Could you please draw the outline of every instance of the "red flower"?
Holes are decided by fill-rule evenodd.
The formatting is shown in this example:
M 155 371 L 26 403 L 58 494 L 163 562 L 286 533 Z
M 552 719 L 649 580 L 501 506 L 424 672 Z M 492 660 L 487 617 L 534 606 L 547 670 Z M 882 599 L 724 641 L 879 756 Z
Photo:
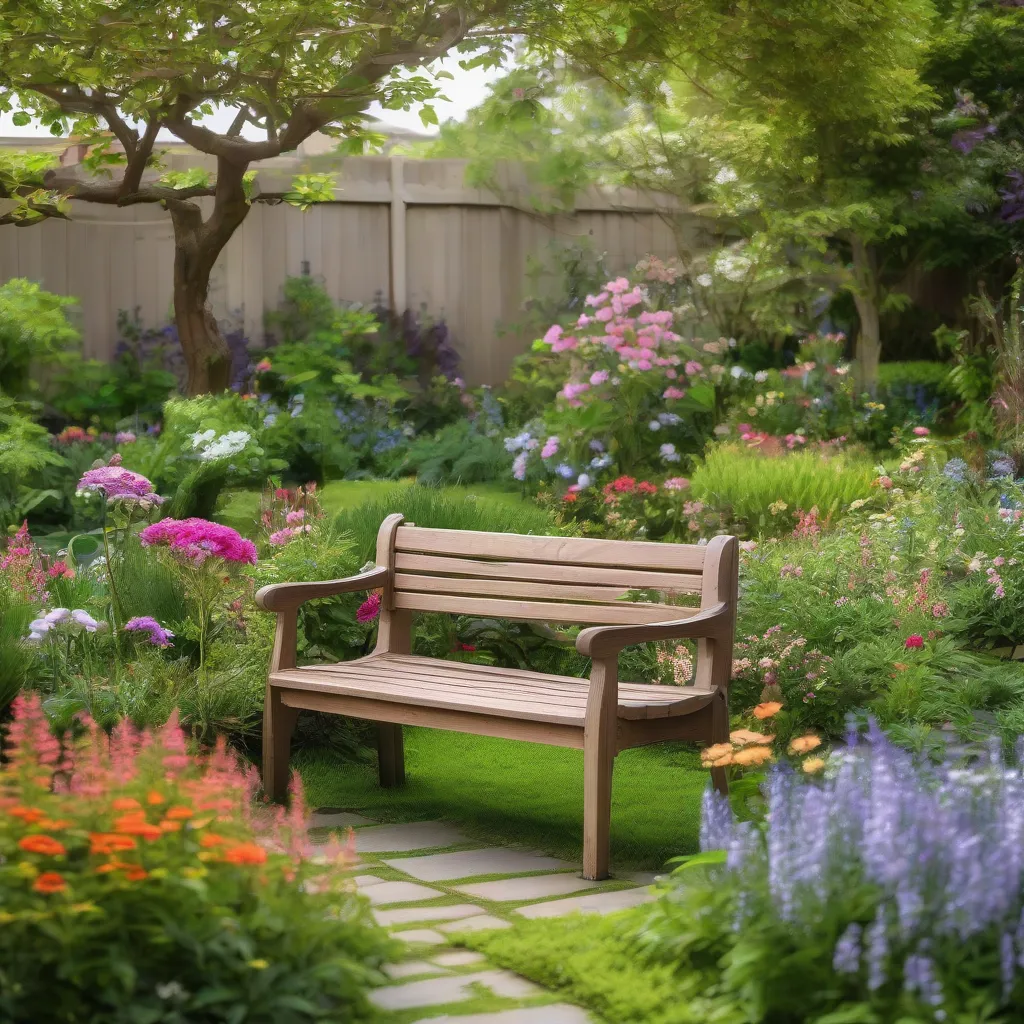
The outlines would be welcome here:
M 567 492 L 563 497 L 563 501 L 569 503 L 574 502 L 578 500 L 578 494 L 575 492 Z
M 637 485 L 637 490 L 641 493 L 649 495 L 657 493 L 657 487 L 653 484 L 647 481 L 642 481 Z
M 33 889 L 38 892 L 45 894 L 53 894 L 63 892 L 67 887 L 63 876 L 57 872 L 44 872 L 37 877 L 33 885 Z
M 914 634 L 907 637 L 905 641 L 905 646 L 907 649 L 914 648 L 920 648 L 924 646 L 924 640 L 922 636 L 918 634 Z
M 56 856 L 66 853 L 66 849 L 63 844 L 49 836 L 40 834 L 24 836 L 17 845 L 26 852 L 50 856 Z
M 477 649 L 475 645 L 461 643 L 458 645 L 460 650 L 468 652 L 475 652 Z
M 632 493 L 636 488 L 636 479 L 628 476 L 622 476 L 611 482 L 610 487 L 619 493 Z

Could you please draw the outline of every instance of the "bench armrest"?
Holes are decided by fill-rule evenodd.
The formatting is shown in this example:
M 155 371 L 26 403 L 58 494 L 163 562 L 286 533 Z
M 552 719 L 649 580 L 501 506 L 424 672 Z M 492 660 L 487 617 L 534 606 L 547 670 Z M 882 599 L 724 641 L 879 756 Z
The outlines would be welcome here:
M 258 606 L 266 611 L 281 612 L 296 610 L 307 601 L 352 592 L 370 590 L 385 586 L 388 580 L 390 573 L 388 568 L 378 566 L 371 570 L 354 576 L 336 580 L 310 582 L 282 583 L 265 586 L 256 593 L 255 600 Z
M 634 625 L 590 627 L 580 632 L 576 640 L 576 648 L 581 655 L 597 659 L 615 656 L 624 648 L 631 645 L 653 641 L 676 639 L 716 637 L 730 631 L 732 627 L 727 605 L 720 602 L 688 618 L 670 621 Z

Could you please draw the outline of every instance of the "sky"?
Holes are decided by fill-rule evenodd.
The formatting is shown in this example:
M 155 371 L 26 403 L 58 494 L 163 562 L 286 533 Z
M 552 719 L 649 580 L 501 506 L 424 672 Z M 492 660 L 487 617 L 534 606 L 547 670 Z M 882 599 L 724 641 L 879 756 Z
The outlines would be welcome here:
M 487 85 L 505 73 L 500 69 L 487 69 L 477 68 L 467 72 L 461 69 L 456 58 L 446 58 L 439 62 L 439 68 L 451 72 L 453 80 L 441 80 L 442 92 L 448 101 L 434 100 L 433 105 L 440 122 L 462 119 L 468 110 L 482 101 L 487 96 Z M 436 125 L 425 128 L 418 114 L 419 104 L 408 111 L 381 109 L 378 104 L 373 104 L 367 109 L 370 114 L 381 119 L 384 123 L 429 134 L 437 133 Z M 0 113 L 0 137 L 49 137 L 49 131 L 35 123 L 21 127 L 12 124 L 12 115 Z M 225 130 L 234 117 L 234 109 L 224 108 L 203 123 L 215 130 Z M 245 134 L 253 134 L 251 127 Z M 252 137 L 261 137 L 259 132 Z

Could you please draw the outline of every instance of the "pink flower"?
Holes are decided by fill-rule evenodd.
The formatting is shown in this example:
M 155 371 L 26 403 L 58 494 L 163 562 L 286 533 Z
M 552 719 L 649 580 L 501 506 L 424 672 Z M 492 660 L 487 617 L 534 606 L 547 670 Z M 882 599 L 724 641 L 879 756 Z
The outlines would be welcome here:
M 913 428 L 913 433 L 917 436 L 921 437 L 928 436 L 930 432 L 929 428 L 922 426 L 917 426 Z
M 154 493 L 152 483 L 142 475 L 120 467 L 120 456 L 115 456 L 107 466 L 102 466 L 86 471 L 80 479 L 77 488 L 80 492 L 93 493 L 101 493 L 109 500 L 125 499 L 145 501 L 160 505 L 162 499 Z
M 269 359 L 264 358 L 256 364 L 256 372 L 267 372 L 272 369 L 272 365 Z
M 229 562 L 257 564 L 257 552 L 254 544 L 229 527 L 198 518 L 179 520 L 167 518 L 145 528 L 139 535 L 142 545 L 147 547 L 156 544 L 166 545 L 172 550 L 198 565 L 210 557 L 217 557 Z
M 305 517 L 305 509 L 297 509 L 287 513 L 286 518 L 286 522 L 290 525 L 300 524 Z
M 571 403 L 578 399 L 578 396 L 590 390 L 590 384 L 585 382 L 578 383 L 572 382 L 568 382 L 564 386 L 560 394 Z
M 548 459 L 554 456 L 559 451 L 559 438 L 556 436 L 552 436 L 547 439 L 542 449 L 541 454 L 542 459 Z
M 922 636 L 918 634 L 912 634 L 905 639 L 905 649 L 922 648 L 924 645 L 924 640 Z
M 611 320 L 615 314 L 613 309 L 609 306 L 605 306 L 598 309 L 595 314 L 595 318 L 599 321 L 606 322 Z
M 115 442 L 118 444 L 129 444 L 134 443 L 137 439 L 136 435 L 130 431 L 121 431 L 116 433 L 115 438 Z
M 627 291 L 630 286 L 628 279 L 624 277 L 618 277 L 613 281 L 606 283 L 606 290 L 614 295 L 619 295 Z
M 673 477 L 665 480 L 662 485 L 665 490 L 674 491 L 683 491 L 690 487 L 690 483 L 688 479 L 681 477 Z
M 887 476 L 880 476 L 877 482 L 879 486 L 887 490 L 892 489 L 894 485 L 892 479 Z
M 669 386 L 663 393 L 663 398 L 669 400 L 685 398 L 686 391 L 673 386 Z
M 938 602 L 933 604 L 931 610 L 933 617 L 942 618 L 948 616 L 949 612 L 949 605 L 945 602 Z
M 577 348 L 578 342 L 576 338 L 572 336 L 564 336 L 556 340 L 552 345 L 552 351 L 556 353 Z
M 269 543 L 274 546 L 282 546 L 289 542 L 296 534 L 296 530 L 286 527 L 270 534 L 268 538 Z
M 379 593 L 371 593 L 369 597 L 361 604 L 356 613 L 356 618 L 358 622 L 363 624 L 371 622 L 378 617 L 380 609 L 381 597 Z
M 554 345 L 557 340 L 561 337 L 563 328 L 559 325 L 556 324 L 551 326 L 543 336 L 543 343 L 550 345 Z
M 700 373 L 702 371 L 703 367 L 701 363 L 695 360 L 691 360 L 685 363 L 684 369 L 685 373 L 690 376 Z
M 606 370 L 598 370 L 591 374 L 590 381 L 591 385 L 596 386 L 603 384 L 609 379 L 609 372 Z

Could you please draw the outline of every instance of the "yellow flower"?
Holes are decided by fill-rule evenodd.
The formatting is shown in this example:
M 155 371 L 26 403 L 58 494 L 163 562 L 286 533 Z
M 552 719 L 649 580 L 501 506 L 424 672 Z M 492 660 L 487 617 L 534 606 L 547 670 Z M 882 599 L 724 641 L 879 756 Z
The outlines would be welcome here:
M 802 754 L 810 752 L 820 746 L 822 741 L 819 737 L 813 734 L 808 734 L 803 736 L 795 738 L 790 742 L 788 749 L 790 754 Z
M 254 959 L 247 962 L 247 966 L 255 970 L 263 970 L 269 967 L 269 962 L 265 959 Z
M 813 774 L 822 770 L 825 766 L 825 760 L 820 757 L 813 757 L 805 760 L 802 765 L 802 770 L 808 774 Z
M 850 510 L 856 510 L 864 506 L 868 502 L 864 499 L 855 499 L 849 506 Z
M 94 903 L 90 901 L 83 902 L 72 904 L 68 907 L 69 912 L 74 913 L 79 913 L 100 912 L 100 908 Z
M 183 876 L 190 879 L 200 879 L 204 877 L 208 874 L 208 870 L 204 867 L 187 867 L 182 870 Z

